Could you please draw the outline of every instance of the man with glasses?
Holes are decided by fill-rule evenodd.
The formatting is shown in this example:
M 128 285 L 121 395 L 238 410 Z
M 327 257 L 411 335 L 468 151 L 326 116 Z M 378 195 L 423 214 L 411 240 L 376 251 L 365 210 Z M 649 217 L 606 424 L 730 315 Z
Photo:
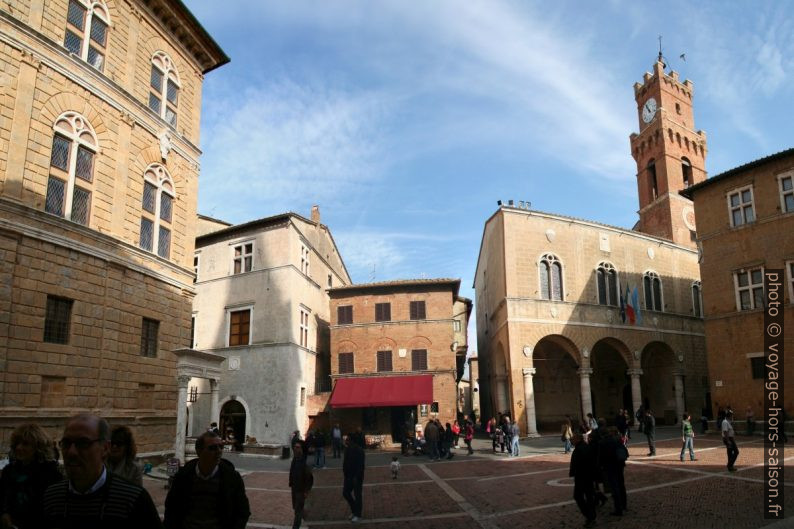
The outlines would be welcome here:
M 107 421 L 95 415 L 81 414 L 72 418 L 68 421 L 60 443 L 67 480 L 50 486 L 44 495 L 43 508 L 45 519 L 45 527 L 52 528 L 64 527 L 129 529 L 162 527 L 158 512 L 149 494 L 145 489 L 116 477 L 105 468 L 104 461 L 109 451 L 110 429 Z
M 221 458 L 224 444 L 218 434 L 210 431 L 203 433 L 196 441 L 195 446 L 198 457 L 185 464 L 176 475 L 165 501 L 165 511 L 164 526 L 169 529 L 244 529 L 250 516 L 250 510 L 243 480 L 230 461 Z

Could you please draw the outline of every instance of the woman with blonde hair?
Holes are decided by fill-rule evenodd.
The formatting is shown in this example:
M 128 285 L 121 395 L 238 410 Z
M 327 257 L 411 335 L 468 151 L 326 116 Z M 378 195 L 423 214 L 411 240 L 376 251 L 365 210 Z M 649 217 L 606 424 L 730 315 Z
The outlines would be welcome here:
M 142 486 L 142 473 L 141 468 L 136 461 L 137 449 L 132 432 L 127 426 L 117 426 L 112 429 L 110 440 L 111 440 L 111 446 L 106 463 L 109 471 L 115 475 L 139 486 Z
M 11 435 L 10 442 L 9 464 L 3 469 L 0 478 L 0 528 L 5 529 L 15 527 L 22 529 L 42 527 L 41 509 L 44 493 L 49 486 L 62 480 L 63 476 L 59 473 L 57 461 L 53 459 L 53 443 L 38 424 L 28 423 L 17 427 Z

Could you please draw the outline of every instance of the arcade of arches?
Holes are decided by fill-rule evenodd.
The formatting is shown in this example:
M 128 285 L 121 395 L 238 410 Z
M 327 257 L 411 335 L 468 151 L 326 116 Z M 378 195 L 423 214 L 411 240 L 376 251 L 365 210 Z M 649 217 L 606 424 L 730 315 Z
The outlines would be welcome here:
M 533 347 L 523 347 L 523 355 L 531 367 L 521 367 L 523 387 L 515 387 L 517 380 L 510 377 L 509 356 L 501 343 L 496 344 L 491 366 L 492 409 L 498 413 L 507 413 L 518 418 L 528 435 L 537 435 L 538 429 L 557 430 L 567 414 L 575 420 L 591 413 L 612 423 L 619 409 L 627 409 L 632 417 L 640 406 L 651 409 L 659 424 L 675 424 L 685 411 L 699 414 L 702 403 L 694 410 L 686 410 L 685 379 L 683 365 L 683 354 L 676 355 L 670 345 L 659 341 L 651 341 L 641 349 L 632 351 L 623 341 L 612 337 L 598 339 L 590 348 L 577 346 L 566 336 L 552 334 L 544 337 Z

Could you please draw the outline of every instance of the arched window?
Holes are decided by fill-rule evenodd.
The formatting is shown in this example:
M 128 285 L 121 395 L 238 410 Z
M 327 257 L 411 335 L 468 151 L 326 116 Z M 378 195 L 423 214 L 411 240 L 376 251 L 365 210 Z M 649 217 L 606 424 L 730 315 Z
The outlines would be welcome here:
M 51 157 L 50 172 L 45 203 L 45 211 L 83 225 L 89 225 L 90 211 L 94 165 L 94 160 L 98 150 L 98 142 L 94 130 L 85 118 L 76 112 L 66 112 L 55 121 Z
M 110 19 L 106 5 L 101 0 L 69 0 L 64 45 L 69 51 L 99 70 L 103 71 L 107 50 L 108 29 L 110 25 Z
M 696 317 L 703 318 L 702 301 L 701 281 L 695 281 L 692 285 L 691 289 L 692 289 L 693 315 Z
M 178 73 L 174 64 L 170 57 L 162 51 L 157 51 L 152 58 L 148 107 L 175 128 L 177 124 L 177 113 L 180 84 Z
M 563 300 L 562 269 L 561 263 L 557 257 L 552 254 L 544 254 L 541 258 L 539 267 L 540 271 L 540 282 L 541 298 L 548 300 Z
M 649 271 L 644 274 L 643 280 L 645 300 L 645 306 L 646 310 L 662 311 L 663 304 L 662 293 L 662 285 L 658 274 L 652 271 Z
M 681 162 L 682 168 L 683 184 L 685 188 L 690 187 L 693 183 L 692 167 L 690 161 L 686 157 L 682 157 Z
M 655 160 L 651 159 L 647 165 L 647 170 L 649 183 L 649 187 L 651 195 L 651 201 L 655 200 L 658 196 L 658 192 L 657 175 L 655 165 Z
M 165 167 L 156 163 L 149 165 L 144 174 L 144 185 L 142 197 L 142 212 L 140 230 L 140 247 L 148 251 L 156 251 L 157 255 L 167 259 L 170 255 L 171 231 L 174 194 L 174 187 L 173 182 Z
M 613 265 L 607 262 L 603 262 L 598 265 L 597 272 L 597 278 L 598 296 L 599 304 L 617 306 L 619 303 L 619 293 L 617 273 Z

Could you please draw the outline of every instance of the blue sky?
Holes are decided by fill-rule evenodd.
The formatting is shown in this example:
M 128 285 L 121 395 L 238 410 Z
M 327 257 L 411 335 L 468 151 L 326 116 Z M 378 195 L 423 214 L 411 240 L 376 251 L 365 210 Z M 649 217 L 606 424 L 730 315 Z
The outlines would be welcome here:
M 355 282 L 422 277 L 461 277 L 461 294 L 473 298 L 472 282 L 484 221 L 496 210 L 496 199 L 530 200 L 533 209 L 576 216 L 629 228 L 637 221 L 636 169 L 629 151 L 629 134 L 639 129 L 632 87 L 655 62 L 660 34 L 669 65 L 694 83 L 695 126 L 708 134 L 707 170 L 710 176 L 794 145 L 794 11 L 790 2 L 486 1 L 350 1 L 186 0 L 187 5 L 233 61 L 204 78 L 199 212 L 236 223 L 292 210 L 308 217 L 312 204 L 318 204 Z

